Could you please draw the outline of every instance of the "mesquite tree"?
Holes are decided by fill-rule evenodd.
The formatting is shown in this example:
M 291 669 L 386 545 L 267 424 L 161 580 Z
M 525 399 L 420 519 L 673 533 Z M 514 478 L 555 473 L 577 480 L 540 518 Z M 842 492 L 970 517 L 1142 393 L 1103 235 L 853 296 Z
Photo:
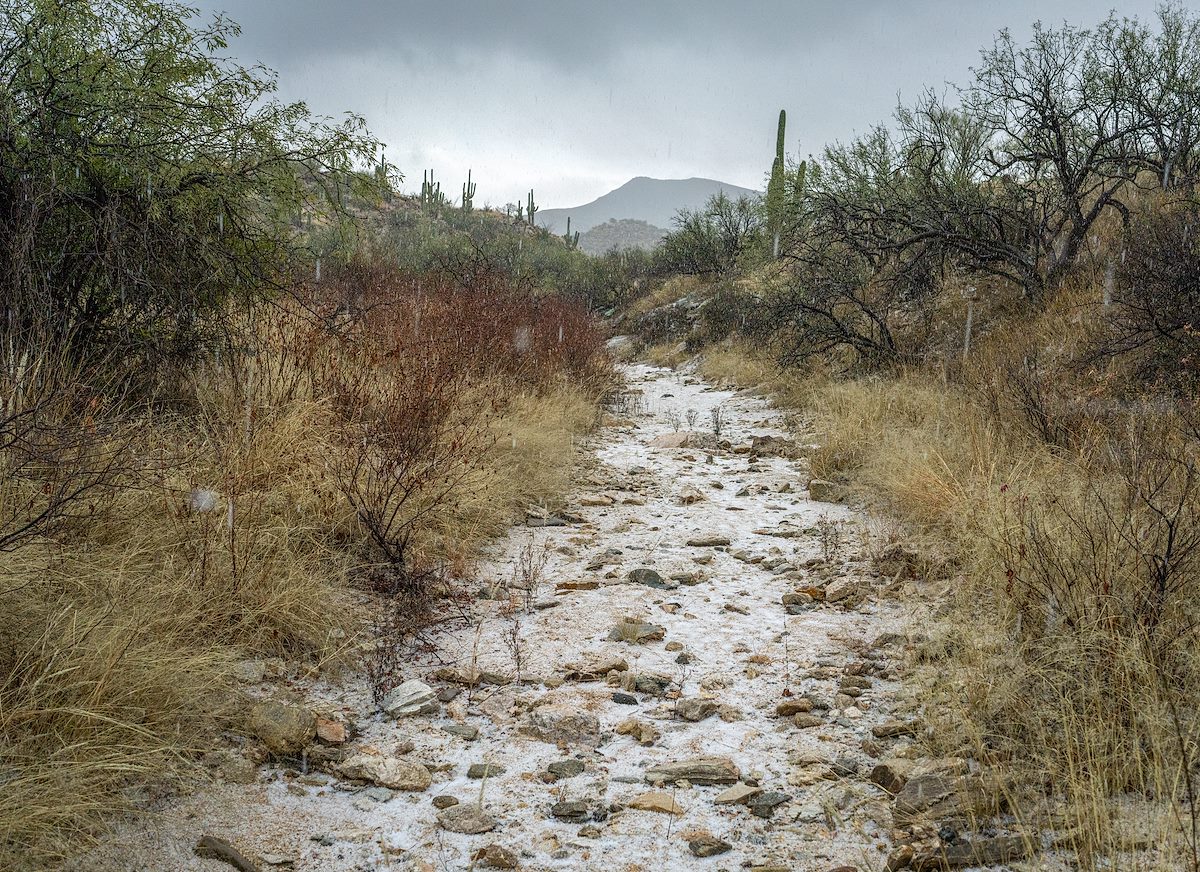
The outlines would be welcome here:
M 303 244 L 302 217 L 336 215 L 354 184 L 372 185 L 373 174 L 355 169 L 372 165 L 377 144 L 355 116 L 336 122 L 312 116 L 303 103 L 283 103 L 273 97 L 275 78 L 268 70 L 244 67 L 219 55 L 238 28 L 222 16 L 197 25 L 191 7 L 155 0 L 5 0 L 0 6 L 0 322 L 6 331 L 50 337 L 85 355 L 103 348 L 149 363 L 193 353 L 214 333 L 229 299 L 247 299 L 283 286 Z

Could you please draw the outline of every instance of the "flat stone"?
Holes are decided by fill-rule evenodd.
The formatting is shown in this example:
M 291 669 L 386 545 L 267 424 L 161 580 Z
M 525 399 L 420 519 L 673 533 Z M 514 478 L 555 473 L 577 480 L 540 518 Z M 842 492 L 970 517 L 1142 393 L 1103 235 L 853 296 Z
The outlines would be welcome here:
M 590 810 L 586 802 L 578 800 L 557 802 L 551 809 L 551 815 L 561 820 L 579 823 L 585 822 L 590 814 Z
M 836 483 L 826 480 L 815 478 L 808 482 L 809 497 L 814 501 L 831 503 L 838 502 L 841 496 L 842 488 Z
M 594 748 L 600 743 L 600 724 L 595 716 L 574 706 L 560 705 L 540 706 L 529 713 L 525 722 L 520 729 L 521 733 L 551 744 L 570 745 L 580 745 Z
M 509 869 L 518 869 L 519 859 L 515 852 L 507 848 L 493 844 L 480 849 L 472 855 L 472 860 L 486 868 Z
M 858 579 L 845 578 L 835 580 L 825 587 L 825 601 L 832 604 L 861 594 L 865 588 L 864 583 Z
M 723 805 L 746 804 L 749 800 L 763 792 L 761 788 L 748 785 L 742 783 L 738 783 L 721 792 L 713 800 L 714 804 Z
M 657 765 L 646 771 L 645 780 L 650 783 L 671 783 L 683 780 L 693 784 L 707 785 L 734 784 L 740 779 L 740 769 L 728 758 L 713 756 L 704 756 L 676 762 Z
M 350 756 L 336 766 L 336 771 L 344 777 L 356 780 L 366 781 L 395 790 L 412 791 L 423 791 L 430 786 L 432 779 L 429 769 L 418 763 L 380 754 L 358 753 Z
M 566 676 L 567 680 L 583 681 L 602 680 L 611 672 L 624 672 L 629 670 L 627 661 L 623 658 L 611 655 L 598 655 L 574 663 L 568 664 L 566 668 Z
M 688 698 L 678 700 L 675 705 L 675 713 L 685 720 L 692 722 L 698 722 L 717 713 L 720 707 L 716 701 L 702 698 Z
M 438 795 L 433 798 L 432 803 L 438 810 L 443 810 L 459 804 L 458 798 L 450 795 Z
M 388 693 L 382 702 L 381 709 L 392 717 L 398 718 L 438 712 L 439 704 L 432 688 L 420 681 L 414 679 L 403 683 Z
M 547 767 L 547 773 L 552 776 L 554 780 L 568 779 L 581 775 L 585 770 L 585 765 L 582 760 L 572 759 L 565 759 L 551 762 Z
M 657 812 L 679 815 L 685 810 L 676 802 L 671 794 L 663 791 L 651 791 L 638 796 L 629 801 L 628 807 L 637 810 Z
M 912 721 L 897 720 L 888 721 L 874 726 L 871 729 L 872 734 L 877 738 L 891 738 L 903 736 L 914 736 L 917 732 L 917 724 Z
M 700 833 L 692 836 L 688 842 L 689 851 L 698 858 L 706 858 L 721 855 L 731 850 L 733 845 L 707 833 Z
M 469 766 L 467 773 L 467 777 L 471 779 L 479 779 L 496 777 L 505 773 L 505 768 L 496 764 L 480 763 L 474 763 Z
M 458 804 L 442 810 L 437 817 L 439 825 L 444 829 L 453 832 L 471 835 L 481 834 L 493 830 L 496 825 L 494 819 L 482 810 L 479 806 L 472 804 Z
M 440 727 L 445 733 L 456 736 L 470 742 L 476 740 L 479 735 L 479 731 L 477 727 L 470 725 L 451 724 Z
M 627 580 L 631 583 L 647 586 L 652 588 L 669 590 L 677 588 L 677 584 L 664 580 L 660 574 L 654 570 L 646 567 L 639 567 L 630 571 L 627 575 Z
M 792 717 L 796 714 L 810 712 L 813 707 L 811 700 L 803 697 L 794 697 L 783 701 L 776 705 L 775 713 L 777 717 Z
M 614 692 L 612 695 L 612 702 L 623 705 L 638 705 L 638 701 L 636 697 L 630 694 L 622 692 Z
M 687 540 L 686 545 L 690 547 L 721 547 L 730 545 L 731 541 L 728 537 L 717 535 L 709 535 L 694 538 Z
M 598 589 L 600 585 L 598 581 L 592 580 L 586 581 L 570 581 L 557 583 L 555 587 L 556 591 L 588 591 Z
M 770 818 L 776 809 L 791 799 L 789 795 L 776 791 L 767 791 L 750 798 L 746 803 L 752 814 L 764 818 Z
M 911 777 L 896 796 L 893 808 L 893 816 L 898 826 L 905 827 L 922 821 L 941 822 L 966 822 L 984 817 L 999 806 L 1001 797 L 985 786 L 981 778 L 974 776 L 950 776 L 938 774 L 924 774 Z

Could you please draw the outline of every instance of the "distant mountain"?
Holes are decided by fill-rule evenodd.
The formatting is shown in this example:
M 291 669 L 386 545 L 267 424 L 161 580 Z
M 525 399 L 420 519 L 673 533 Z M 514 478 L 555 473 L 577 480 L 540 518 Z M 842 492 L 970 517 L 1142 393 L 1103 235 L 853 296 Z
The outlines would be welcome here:
M 645 177 L 637 177 L 591 202 L 577 207 L 557 209 L 542 209 L 537 214 L 536 223 L 558 233 L 565 232 L 567 217 L 571 217 L 571 230 L 583 233 L 598 225 L 614 219 L 636 219 L 658 227 L 672 227 L 672 220 L 680 209 L 696 209 L 702 207 L 709 198 L 722 191 L 731 197 L 759 195 L 755 191 L 715 180 L 699 178 L 662 180 Z
M 620 250 L 639 248 L 650 250 L 657 246 L 668 231 L 641 220 L 633 219 L 611 219 L 580 234 L 579 248 L 588 254 L 597 255 L 603 254 L 613 248 Z

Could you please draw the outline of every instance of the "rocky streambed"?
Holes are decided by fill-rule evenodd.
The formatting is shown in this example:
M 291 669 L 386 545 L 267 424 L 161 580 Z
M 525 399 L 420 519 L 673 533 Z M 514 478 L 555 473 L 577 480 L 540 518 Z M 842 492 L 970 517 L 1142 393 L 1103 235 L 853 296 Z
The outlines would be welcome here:
M 969 760 L 920 760 L 913 750 L 918 723 L 897 709 L 908 624 L 900 599 L 887 593 L 904 576 L 903 554 L 882 554 L 861 517 L 836 502 L 836 487 L 809 479 L 803 453 L 764 399 L 713 388 L 684 373 L 634 365 L 614 423 L 594 441 L 595 460 L 559 514 L 533 508 L 471 582 L 470 613 L 405 664 L 403 680 L 378 706 L 362 678 L 302 674 L 279 663 L 243 663 L 252 739 L 205 760 L 217 781 L 190 797 L 158 803 L 149 822 L 122 828 L 76 866 L 88 870 L 142 869 L 447 870 L 478 868 L 645 870 L 719 869 L 794 870 L 936 868 L 1014 861 L 1027 851 L 1024 839 L 993 830 L 973 835 L 1000 793 Z

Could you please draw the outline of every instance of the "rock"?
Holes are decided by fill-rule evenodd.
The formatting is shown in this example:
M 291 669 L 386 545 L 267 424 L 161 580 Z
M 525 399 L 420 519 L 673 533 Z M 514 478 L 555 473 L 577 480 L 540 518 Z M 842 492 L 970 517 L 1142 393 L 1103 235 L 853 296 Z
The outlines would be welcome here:
M 800 713 L 810 712 L 813 707 L 811 700 L 803 697 L 790 698 L 776 705 L 775 713 L 777 717 L 791 717 Z
M 834 581 L 825 587 L 824 598 L 827 603 L 834 603 L 855 597 L 861 594 L 865 587 L 861 580 L 849 578 L 842 578 Z
M 569 822 L 582 823 L 588 819 L 590 812 L 586 802 L 578 800 L 557 802 L 551 809 L 552 816 Z
M 660 574 L 654 570 L 646 567 L 638 567 L 628 573 L 627 578 L 629 582 L 646 586 L 658 589 L 674 589 L 676 586 L 664 580 Z
M 798 728 L 805 729 L 823 726 L 825 722 L 821 717 L 807 712 L 802 712 L 797 714 L 793 718 L 793 723 Z
M 530 712 L 519 732 L 548 743 L 562 745 L 581 745 L 595 748 L 600 743 L 600 725 L 597 717 L 574 706 L 562 705 L 548 705 L 539 707 Z
M 657 812 L 679 815 L 683 813 L 684 809 L 676 803 L 672 794 L 660 791 L 652 791 L 640 795 L 629 801 L 628 807 L 637 810 Z
M 478 738 L 479 732 L 477 727 L 470 725 L 451 724 L 440 727 L 445 733 L 459 737 L 469 742 L 474 741 Z
M 834 503 L 840 500 L 842 489 L 840 486 L 833 482 L 826 480 L 814 478 L 808 482 L 809 497 L 812 501 Z
M 912 736 L 917 734 L 917 724 L 913 721 L 907 721 L 895 719 L 873 726 L 871 729 L 872 734 L 877 738 L 891 738 L 903 736 Z
M 459 801 L 456 797 L 448 795 L 438 795 L 433 798 L 432 803 L 436 809 L 443 810 L 458 805 Z
M 493 844 L 480 849 L 472 855 L 472 860 L 485 867 L 501 869 L 517 869 L 519 864 L 517 853 L 507 848 Z
M 868 777 L 870 781 L 893 795 L 898 794 L 905 786 L 913 770 L 913 761 L 897 759 L 887 759 L 873 767 Z
M 898 826 L 905 827 L 922 821 L 939 822 L 964 822 L 984 817 L 1000 805 L 1000 797 L 985 787 L 981 778 L 974 776 L 949 776 L 938 774 L 922 774 L 910 778 L 896 796 L 893 809 L 893 816 Z
M 581 775 L 585 770 L 585 765 L 582 761 L 574 759 L 566 759 L 551 762 L 547 767 L 547 774 L 551 776 L 554 781 L 568 779 Z
M 628 671 L 628 664 L 625 659 L 611 655 L 595 655 L 584 660 L 566 665 L 566 680 L 584 681 L 602 680 L 611 672 L 623 672 Z
M 633 690 L 652 696 L 663 697 L 673 681 L 670 677 L 651 673 L 635 675 L 633 682 Z
M 675 706 L 675 713 L 685 720 L 692 722 L 698 722 L 718 712 L 719 704 L 714 700 L 699 698 L 678 699 Z
M 586 581 L 575 581 L 561 582 L 557 583 L 555 587 L 556 591 L 587 591 L 599 589 L 599 582 L 594 580 L 588 580 Z
M 472 835 L 480 834 L 494 830 L 496 822 L 476 804 L 457 804 L 442 810 L 437 816 L 438 823 L 442 828 L 451 832 Z
M 731 545 L 731 541 L 727 536 L 714 535 L 707 535 L 690 539 L 686 541 L 686 545 L 690 547 L 719 547 Z
M 632 737 L 640 744 L 644 746 L 653 745 L 659 737 L 659 732 L 653 725 L 631 718 L 621 722 L 616 726 L 615 730 L 618 735 L 628 735 Z
M 338 721 L 317 717 L 315 728 L 317 738 L 324 743 L 330 745 L 341 745 L 347 742 L 349 737 L 349 732 L 345 724 Z
M 612 695 L 612 702 L 623 705 L 638 705 L 638 701 L 636 697 L 630 694 L 622 692 L 614 692 Z
M 734 784 L 740 779 L 740 769 L 727 757 L 705 756 L 672 763 L 661 764 L 650 769 L 645 774 L 645 780 L 650 783 L 670 783 L 685 780 L 693 784 L 707 785 Z
M 612 506 L 614 502 L 612 497 L 602 494 L 584 495 L 579 498 L 579 505 L 582 507 L 605 507 Z
M 432 688 L 420 681 L 414 679 L 403 683 L 388 693 L 382 702 L 381 709 L 392 717 L 398 718 L 438 712 L 439 704 Z
M 691 853 L 698 858 L 707 858 L 726 853 L 732 849 L 732 845 L 706 832 L 694 832 L 688 835 L 688 846 Z
M 723 805 L 745 804 L 752 798 L 763 792 L 761 788 L 748 785 L 739 782 L 718 794 L 713 800 L 714 804 Z
M 505 768 L 496 764 L 480 763 L 470 764 L 467 773 L 467 777 L 471 779 L 479 779 L 496 777 L 505 773 Z
M 423 791 L 429 787 L 432 779 L 429 770 L 424 766 L 418 763 L 376 753 L 361 752 L 352 755 L 336 766 L 336 771 L 344 777 L 369 782 L 396 790 L 411 791 Z
M 831 774 L 838 778 L 848 778 L 857 774 L 861 765 L 855 758 L 843 756 L 836 758 L 830 767 Z
M 693 436 L 691 432 L 672 432 L 674 433 L 663 434 L 651 440 L 650 447 L 657 448 L 667 448 L 671 449 L 687 447 Z
M 1023 859 L 1031 854 L 1029 840 L 1021 836 L 1010 836 L 988 837 L 957 838 L 952 844 L 938 843 L 917 848 L 910 860 L 910 867 L 918 872 L 950 868 L 1003 865 Z
M 770 818 L 776 809 L 790 800 L 790 796 L 778 791 L 767 791 L 756 795 L 748 799 L 747 805 L 753 815 L 763 818 Z
M 359 795 L 372 800 L 378 803 L 384 803 L 390 801 L 393 797 L 393 791 L 384 787 L 374 786 L 366 788 L 359 792 Z
M 706 498 L 702 492 L 696 488 L 691 486 L 686 486 L 680 492 L 678 499 L 680 504 L 685 506 L 694 504 L 705 500 Z
M 298 755 L 316 736 L 316 716 L 309 708 L 271 700 L 256 702 L 251 708 L 248 717 L 248 729 L 255 736 L 260 739 L 271 753 L 283 756 Z
M 890 853 L 885 864 L 885 872 L 898 872 L 900 870 L 909 868 L 915 852 L 912 844 L 903 844 L 895 847 Z
M 626 619 L 618 623 L 608 635 L 608 641 L 622 641 L 632 644 L 644 644 L 649 642 L 662 640 L 665 636 L 665 628 L 653 624 Z
M 257 866 L 226 841 L 211 835 L 203 835 L 193 850 L 197 857 L 218 860 L 227 864 L 242 872 L 258 872 Z

